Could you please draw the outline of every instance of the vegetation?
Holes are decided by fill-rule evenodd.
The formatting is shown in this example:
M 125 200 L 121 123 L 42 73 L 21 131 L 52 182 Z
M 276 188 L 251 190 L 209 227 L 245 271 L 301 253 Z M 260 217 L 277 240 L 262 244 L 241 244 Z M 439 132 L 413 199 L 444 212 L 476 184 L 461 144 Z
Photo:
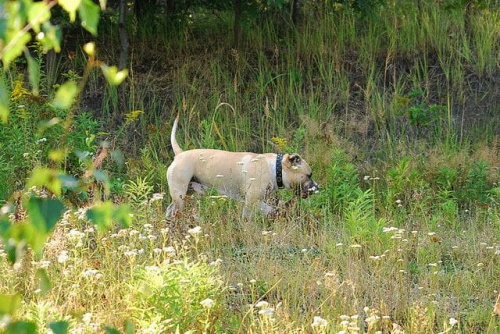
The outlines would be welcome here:
M 89 0 L 71 8 L 71 1 L 47 2 L 30 12 L 31 0 L 1 3 L 0 52 L 4 66 L 0 88 L 0 217 L 0 331 L 106 332 L 149 333 L 169 332 L 332 333 L 498 333 L 500 328 L 500 92 L 500 7 L 498 1 L 308 1 L 204 2 L 167 1 L 165 8 L 148 6 L 121 13 L 114 8 L 127 3 L 110 1 L 98 20 L 100 9 Z M 184 213 L 173 222 L 163 220 L 168 199 L 165 168 L 174 157 L 168 140 L 175 114 L 182 114 L 177 137 L 183 148 L 207 147 L 241 151 L 297 151 L 306 157 L 322 190 L 304 201 L 285 191 L 279 193 L 282 214 L 274 219 L 240 220 L 241 204 L 214 196 L 191 198 Z M 126 49 L 125 69 L 104 65 L 123 62 Z M 12 39 L 17 30 L 27 37 Z

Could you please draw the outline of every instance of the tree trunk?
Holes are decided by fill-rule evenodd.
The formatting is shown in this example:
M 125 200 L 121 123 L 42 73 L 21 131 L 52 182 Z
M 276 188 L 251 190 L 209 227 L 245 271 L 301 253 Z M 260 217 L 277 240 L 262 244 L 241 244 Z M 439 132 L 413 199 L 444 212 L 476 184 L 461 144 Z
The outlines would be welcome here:
M 176 11 L 175 0 L 166 0 L 167 14 L 169 17 L 173 17 L 176 13 Z
M 153 1 L 151 0 L 135 0 L 134 3 L 134 12 L 136 17 L 138 21 L 142 21 L 146 16 L 147 12 L 151 10 L 151 5 L 152 7 Z M 120 3 L 124 1 L 120 0 Z
M 241 41 L 241 37 L 242 29 L 241 25 L 242 7 L 242 0 L 234 0 L 233 4 L 234 10 L 234 17 L 233 30 L 234 46 L 237 50 L 239 48 Z
M 128 62 L 129 44 L 129 40 L 125 22 L 126 16 L 126 0 L 120 0 L 119 15 L 118 26 L 120 42 L 120 52 L 118 64 L 119 70 L 127 69 Z M 114 110 L 113 121 L 114 125 L 119 125 L 122 121 L 122 116 L 127 112 L 126 91 L 126 81 L 117 87 L 117 92 L 118 106 L 116 110 Z
M 125 22 L 126 12 L 126 0 L 120 0 L 119 15 L 118 27 L 119 31 L 120 45 L 119 67 L 120 70 L 124 69 L 127 65 L 128 61 L 129 41 Z
M 297 27 L 300 23 L 300 17 L 301 1 L 299 0 L 293 0 L 292 3 L 292 21 L 294 26 Z

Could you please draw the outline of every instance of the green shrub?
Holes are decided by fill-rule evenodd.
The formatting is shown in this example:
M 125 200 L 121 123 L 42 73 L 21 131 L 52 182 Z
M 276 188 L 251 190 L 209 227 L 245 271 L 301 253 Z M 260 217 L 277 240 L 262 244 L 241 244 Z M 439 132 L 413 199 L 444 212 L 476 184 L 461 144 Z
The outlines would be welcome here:
M 144 267 L 137 270 L 134 280 L 129 286 L 129 292 L 132 296 L 129 300 L 129 308 L 137 321 L 139 331 L 155 330 L 159 332 L 174 332 L 178 330 L 185 332 L 191 330 L 198 332 L 212 332 L 218 317 L 222 311 L 223 284 L 219 274 L 217 265 L 212 265 L 201 262 L 192 262 L 185 260 L 183 261 L 165 262 L 157 266 Z
M 473 202 L 485 203 L 489 202 L 488 190 L 492 187 L 488 183 L 487 179 L 487 175 L 489 167 L 486 161 L 482 160 L 478 160 L 473 163 L 467 176 L 464 186 L 459 195 L 459 199 L 463 202 L 468 203 L 475 203 Z
M 344 150 L 335 150 L 332 160 L 332 165 L 328 172 L 326 184 L 326 188 L 324 192 L 329 198 L 333 212 L 336 213 L 340 213 L 349 207 L 350 203 L 359 197 L 360 188 L 359 179 L 359 174 L 354 164 L 350 163 Z

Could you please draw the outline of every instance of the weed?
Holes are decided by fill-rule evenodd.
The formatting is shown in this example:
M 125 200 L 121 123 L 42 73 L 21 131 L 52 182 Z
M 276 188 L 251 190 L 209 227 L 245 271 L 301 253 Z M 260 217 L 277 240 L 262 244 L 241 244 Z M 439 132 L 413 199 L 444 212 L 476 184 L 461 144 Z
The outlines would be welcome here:
M 130 295 L 129 307 L 132 311 L 132 315 L 137 321 L 140 330 L 152 332 L 197 330 L 201 332 L 212 332 L 216 327 L 216 322 L 222 310 L 222 280 L 217 277 L 217 266 L 207 264 L 200 262 L 191 262 L 179 260 L 172 263 L 165 262 L 157 266 L 149 266 L 139 269 L 134 275 L 134 280 L 128 287 Z

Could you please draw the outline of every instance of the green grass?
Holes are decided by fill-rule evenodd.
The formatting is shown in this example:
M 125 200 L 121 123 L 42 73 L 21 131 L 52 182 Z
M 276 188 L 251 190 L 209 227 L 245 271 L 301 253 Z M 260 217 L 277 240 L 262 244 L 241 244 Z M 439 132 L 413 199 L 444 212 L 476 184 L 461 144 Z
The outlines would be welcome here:
M 499 75 L 498 11 L 494 5 L 476 11 L 467 29 L 465 12 L 434 3 L 423 4 L 420 12 L 412 1 L 379 8 L 377 19 L 361 18 L 344 8 L 307 3 L 303 23 L 295 32 L 263 17 L 248 24 L 242 49 L 234 50 L 223 32 L 231 25 L 231 16 L 225 12 L 201 25 L 187 25 L 181 33 L 156 20 L 139 26 L 132 37 L 131 73 L 123 93 L 105 87 L 98 72 L 92 72 L 68 132 L 57 125 L 40 134 L 38 124 L 55 116 L 65 119 L 66 115 L 22 90 L 21 71 L 8 74 L 13 99 L 9 125 L 0 125 L 0 205 L 26 196 L 25 181 L 36 165 L 56 165 L 71 175 L 82 176 L 88 165 L 73 154 L 59 164 L 47 157 L 48 151 L 62 147 L 95 155 L 99 139 L 107 139 L 124 153 L 126 164 L 120 167 L 109 159 L 103 166 L 109 173 L 112 200 L 132 204 L 135 223 L 128 229 L 99 232 L 81 213 L 99 199 L 99 190 L 62 197 L 71 208 L 49 239 L 41 260 L 30 253 L 13 267 L 0 252 L 0 293 L 20 293 L 24 302 L 12 318 L 35 321 L 39 329 L 56 320 L 68 320 L 72 331 L 95 332 L 110 326 L 123 329 L 132 323 L 137 332 L 163 332 L 294 333 L 360 333 L 439 333 L 498 333 L 500 322 L 492 313 L 499 296 L 500 252 L 500 142 L 497 82 Z M 168 194 L 161 201 L 156 193 L 167 193 L 166 168 L 174 156 L 169 147 L 171 124 L 178 111 L 182 115 L 176 138 L 184 149 L 203 147 L 256 152 L 277 150 L 272 138 L 278 138 L 287 151 L 298 151 L 309 162 L 322 189 L 318 195 L 291 203 L 291 209 L 273 221 L 260 216 L 251 222 L 241 220 L 241 203 L 215 197 L 192 197 L 183 214 L 173 222 L 163 221 Z M 51 96 L 56 72 L 74 77 L 86 62 L 81 51 L 73 61 L 51 59 L 51 71 L 42 75 L 42 90 Z M 115 26 L 101 23 L 99 57 L 112 64 L 118 47 Z M 126 105 L 127 121 L 111 129 L 112 113 Z M 52 285 L 48 291 L 41 289 L 37 270 L 45 266 Z M 19 207 L 12 219 L 18 223 L 26 218 L 24 208 Z M 278 197 L 287 201 L 292 195 L 284 190 Z

